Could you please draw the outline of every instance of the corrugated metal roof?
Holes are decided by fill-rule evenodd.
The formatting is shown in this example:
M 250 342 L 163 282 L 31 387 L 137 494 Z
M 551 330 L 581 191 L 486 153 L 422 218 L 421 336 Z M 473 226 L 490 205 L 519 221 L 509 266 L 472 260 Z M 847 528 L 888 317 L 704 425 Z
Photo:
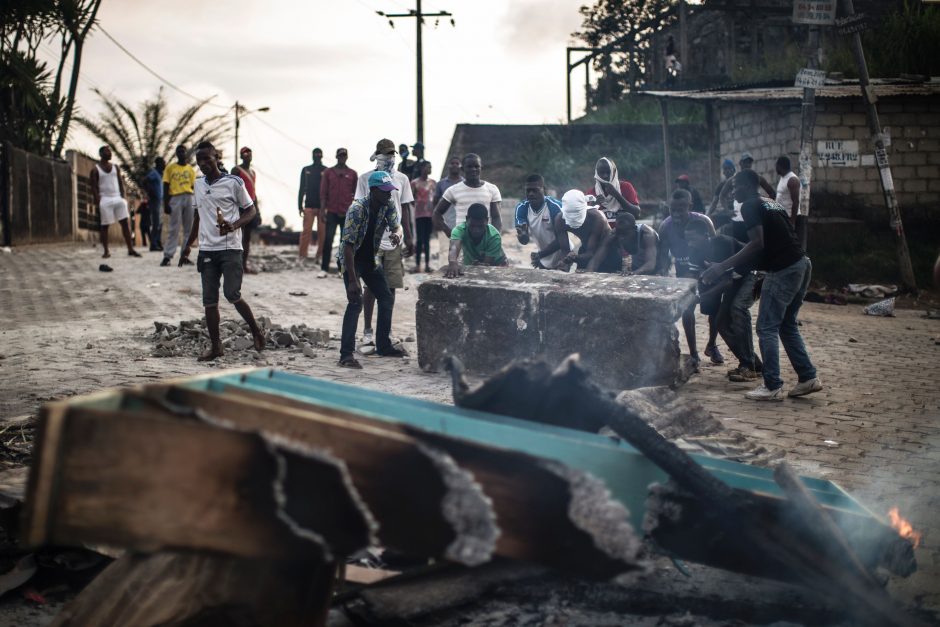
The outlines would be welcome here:
M 645 91 L 636 93 L 643 95 L 674 99 L 731 102 L 780 102 L 802 100 L 803 89 L 791 86 L 783 87 L 724 90 L 678 91 Z M 904 96 L 928 96 L 940 94 L 940 78 L 933 77 L 930 81 L 920 83 L 895 81 L 881 79 L 872 80 L 872 86 L 877 96 L 881 98 Z M 858 82 L 844 82 L 829 84 L 815 90 L 815 98 L 838 98 L 857 97 L 861 96 Z

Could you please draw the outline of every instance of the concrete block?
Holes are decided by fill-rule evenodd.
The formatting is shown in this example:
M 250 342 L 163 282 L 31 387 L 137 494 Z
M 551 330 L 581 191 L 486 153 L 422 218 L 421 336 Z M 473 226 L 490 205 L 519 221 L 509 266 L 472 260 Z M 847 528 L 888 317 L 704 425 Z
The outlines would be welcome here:
M 925 127 L 921 126 L 905 126 L 903 129 L 903 138 L 921 138 L 927 136 L 927 131 Z
M 897 181 L 915 178 L 916 172 L 914 167 L 906 166 L 892 166 L 892 177 Z
M 842 180 L 853 182 L 862 181 L 865 179 L 865 174 L 864 170 L 860 167 L 854 167 L 852 168 L 844 168 L 842 174 Z
M 940 179 L 932 179 L 928 181 L 928 192 L 940 192 Z
M 866 180 L 867 181 L 855 182 L 852 187 L 855 194 L 873 194 L 878 192 L 880 188 L 878 182 Z
M 903 155 L 901 159 L 905 166 L 921 166 L 927 164 L 927 154 L 920 152 L 910 152 Z
M 915 179 L 910 179 L 898 181 L 898 186 L 905 192 L 927 192 L 927 183 L 925 180 L 914 178 Z
M 932 165 L 925 166 L 916 166 L 916 175 L 920 178 L 929 179 L 940 178 L 940 166 Z
M 934 165 L 940 164 L 940 152 L 931 152 L 927 154 L 927 163 Z
M 445 354 L 459 357 L 471 372 L 488 375 L 518 358 L 542 356 L 555 364 L 570 353 L 578 353 L 599 384 L 617 389 L 674 383 L 679 373 L 679 338 L 675 323 L 694 298 L 695 281 L 658 277 L 630 277 L 592 273 L 571 274 L 522 268 L 467 268 L 463 277 L 456 279 L 432 279 L 419 285 L 416 320 L 419 367 L 436 372 Z
M 867 127 L 867 120 L 866 115 L 859 113 L 847 113 L 842 116 L 842 124 L 848 126 L 862 126 Z
M 816 117 L 816 127 L 822 127 L 839 126 L 841 123 L 841 116 L 833 113 L 818 113 Z
M 940 202 L 940 193 L 936 192 L 925 192 L 917 194 L 917 203 L 921 205 L 935 205 Z

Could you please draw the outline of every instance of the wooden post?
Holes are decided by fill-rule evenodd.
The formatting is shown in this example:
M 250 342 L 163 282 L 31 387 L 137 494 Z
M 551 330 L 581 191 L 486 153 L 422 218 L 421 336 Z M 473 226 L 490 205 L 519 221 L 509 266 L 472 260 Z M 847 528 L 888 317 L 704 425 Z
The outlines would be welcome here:
M 671 164 L 669 145 L 669 124 L 668 101 L 664 98 L 659 99 L 662 117 L 663 146 L 664 156 L 665 193 L 664 200 L 668 203 L 670 195 L 673 181 L 672 179 Z
M 689 67 L 688 32 L 688 8 L 686 0 L 680 0 L 679 5 L 680 46 L 679 44 L 680 54 L 680 61 L 682 65 L 682 72 L 679 73 L 679 80 L 681 84 L 684 73 L 688 71 Z
M 901 283 L 907 292 L 916 293 L 917 288 L 899 207 L 896 196 L 884 139 L 876 107 L 877 98 L 871 85 L 860 32 L 852 34 L 852 48 L 858 68 L 860 85 L 867 112 L 869 126 L 875 151 L 875 155 L 886 205 L 889 213 L 891 226 L 895 231 Z M 853 0 L 843 0 L 846 17 L 855 16 Z
M 808 217 L 810 208 L 812 172 L 813 146 L 815 119 L 815 89 L 811 87 L 803 89 L 803 97 L 801 109 L 801 130 L 798 172 L 801 186 L 800 191 L 800 214 L 796 219 L 795 228 L 803 248 L 806 252 L 808 240 Z M 810 25 L 809 30 L 807 68 L 816 70 L 818 61 L 820 35 L 818 26 Z

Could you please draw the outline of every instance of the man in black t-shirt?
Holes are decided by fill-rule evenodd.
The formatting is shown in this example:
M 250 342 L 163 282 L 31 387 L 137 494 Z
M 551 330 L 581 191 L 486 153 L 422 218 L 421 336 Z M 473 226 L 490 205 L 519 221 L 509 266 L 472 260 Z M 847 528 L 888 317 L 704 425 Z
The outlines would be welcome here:
M 805 347 L 797 322 L 797 317 L 811 277 L 811 263 L 800 246 L 786 210 L 773 200 L 760 198 L 758 191 L 760 177 L 751 170 L 742 170 L 733 179 L 734 199 L 743 204 L 741 210 L 749 239 L 744 248 L 725 261 L 710 266 L 702 275 L 702 281 L 707 284 L 717 284 L 728 269 L 756 262 L 757 269 L 766 271 L 761 297 L 756 328 L 763 362 L 763 383 L 757 388 L 747 393 L 747 397 L 754 400 L 783 400 L 783 382 L 780 376 L 778 339 L 782 343 L 793 368 L 798 373 L 799 383 L 790 390 L 789 397 L 801 396 L 819 391 L 822 387 Z

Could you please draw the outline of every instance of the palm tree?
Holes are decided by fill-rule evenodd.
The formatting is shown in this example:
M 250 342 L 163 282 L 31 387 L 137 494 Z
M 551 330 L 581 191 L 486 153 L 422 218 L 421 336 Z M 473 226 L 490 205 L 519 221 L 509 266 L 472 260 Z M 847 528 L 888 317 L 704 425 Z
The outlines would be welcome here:
M 127 104 L 96 89 L 95 91 L 106 110 L 94 120 L 80 116 L 75 120 L 105 144 L 110 146 L 116 160 L 121 163 L 135 185 L 144 177 L 158 155 L 169 161 L 177 145 L 185 145 L 188 151 L 187 158 L 191 158 L 197 144 L 202 141 L 209 141 L 218 145 L 227 137 L 230 125 L 227 113 L 208 116 L 199 115 L 210 99 L 203 100 L 187 108 L 180 114 L 175 123 L 169 123 L 168 105 L 161 87 L 154 99 L 141 102 L 136 112 Z

